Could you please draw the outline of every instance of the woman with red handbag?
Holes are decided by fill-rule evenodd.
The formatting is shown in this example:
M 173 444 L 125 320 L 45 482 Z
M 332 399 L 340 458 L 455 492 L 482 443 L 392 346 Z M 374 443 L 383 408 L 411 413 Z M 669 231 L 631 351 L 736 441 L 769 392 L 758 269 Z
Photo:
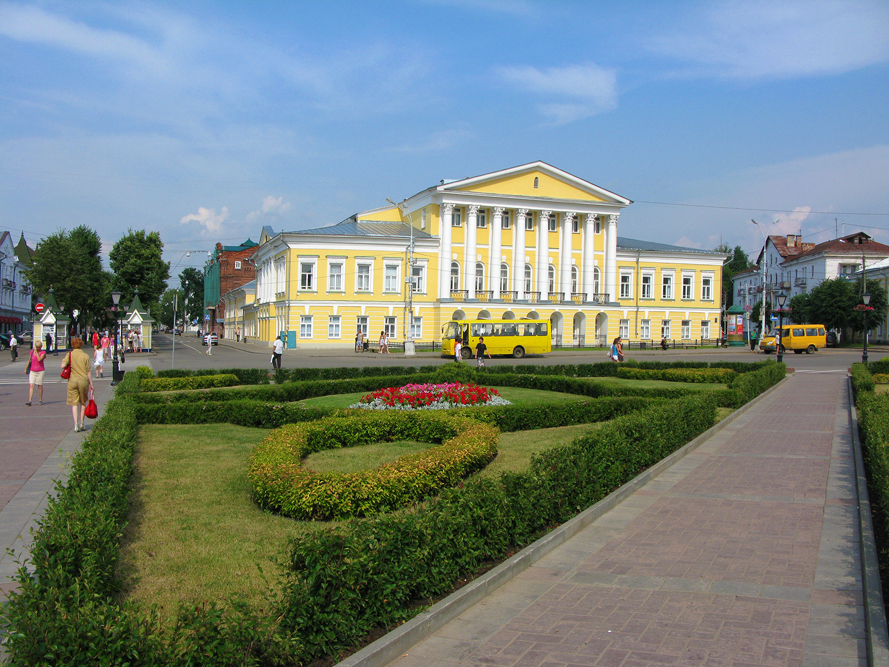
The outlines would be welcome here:
M 75 425 L 75 432 L 85 431 L 83 424 L 85 410 L 89 399 L 89 395 L 93 390 L 93 384 L 90 372 L 90 356 L 82 351 L 83 339 L 76 337 L 71 340 L 72 350 L 66 355 L 62 363 L 62 368 L 70 371 L 67 387 L 67 405 L 72 406 L 72 414 Z

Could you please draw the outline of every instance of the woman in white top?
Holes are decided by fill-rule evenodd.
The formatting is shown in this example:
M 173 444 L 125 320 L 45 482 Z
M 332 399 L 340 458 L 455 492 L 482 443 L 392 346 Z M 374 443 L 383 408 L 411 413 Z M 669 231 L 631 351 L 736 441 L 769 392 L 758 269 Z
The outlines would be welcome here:
M 386 353 L 384 354 L 389 354 L 388 342 L 388 338 L 385 330 L 383 330 L 380 337 L 379 344 L 379 353 L 381 354 Z

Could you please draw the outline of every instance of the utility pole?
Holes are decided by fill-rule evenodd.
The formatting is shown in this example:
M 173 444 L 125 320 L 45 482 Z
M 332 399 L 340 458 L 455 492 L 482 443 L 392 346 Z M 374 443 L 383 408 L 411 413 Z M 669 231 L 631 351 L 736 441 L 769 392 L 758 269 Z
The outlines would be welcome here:
M 410 236 L 409 244 L 405 250 L 406 254 L 405 289 L 403 319 L 403 323 L 405 330 L 404 352 L 406 356 L 415 356 L 415 346 L 412 336 L 413 315 L 412 300 L 413 287 L 412 276 L 412 272 L 414 264 L 414 242 L 412 218 L 412 213 L 407 213 L 409 218 Z M 387 197 L 386 201 L 396 207 L 399 211 L 402 218 L 406 215 L 406 208 L 403 203 L 397 204 Z

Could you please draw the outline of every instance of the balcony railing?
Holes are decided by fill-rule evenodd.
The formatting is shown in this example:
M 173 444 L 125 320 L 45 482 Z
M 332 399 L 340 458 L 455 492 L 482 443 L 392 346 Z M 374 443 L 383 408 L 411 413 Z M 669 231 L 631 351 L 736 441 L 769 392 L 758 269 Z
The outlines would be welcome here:
M 532 303 L 536 303 L 540 302 L 540 294 L 539 290 L 538 292 L 526 292 L 525 295 L 528 302 Z
M 507 303 L 513 303 L 517 299 L 518 291 L 501 291 L 501 300 Z
M 450 298 L 457 300 L 464 301 L 468 298 L 468 290 L 458 290 L 450 289 Z
M 597 304 L 607 304 L 610 300 L 608 293 L 596 293 L 591 295 L 589 302 Z
M 487 302 L 493 300 L 493 290 L 476 290 L 476 298 L 480 301 Z
M 795 286 L 798 287 L 805 287 L 807 284 L 807 278 L 803 277 L 798 277 L 795 281 Z
M 587 296 L 585 292 L 571 292 L 571 301 L 579 305 L 586 301 L 586 296 Z
M 548 298 L 551 303 L 561 303 L 564 299 L 564 292 L 549 292 Z

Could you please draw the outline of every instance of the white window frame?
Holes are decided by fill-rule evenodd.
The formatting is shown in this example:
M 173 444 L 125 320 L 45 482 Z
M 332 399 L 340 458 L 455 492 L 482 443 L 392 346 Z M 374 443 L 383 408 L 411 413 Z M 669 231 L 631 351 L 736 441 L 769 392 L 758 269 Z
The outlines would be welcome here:
M 529 211 L 525 216 L 525 231 L 534 231 L 534 214 Z
M 479 210 L 476 215 L 476 228 L 487 228 L 487 215 L 485 210 Z
M 683 272 L 682 277 L 681 296 L 682 300 L 694 300 L 694 274 L 692 273 Z
M 383 292 L 386 294 L 396 294 L 400 293 L 400 264 L 390 263 L 386 263 L 384 266 L 384 283 Z
M 594 283 L 593 281 L 594 289 L 594 294 L 601 294 L 601 272 L 598 267 L 594 267 Z
M 426 290 L 426 283 L 425 278 L 426 266 L 423 264 L 419 264 L 411 267 L 411 283 L 412 291 L 415 293 L 425 294 Z
M 571 293 L 578 293 L 579 281 L 579 272 L 577 266 L 571 266 L 570 276 L 571 286 Z
M 451 223 L 452 227 L 462 227 L 462 209 L 459 207 L 454 207 L 452 214 L 452 219 Z
M 384 330 L 389 338 L 392 339 L 396 338 L 397 334 L 397 316 L 386 316 L 384 319 Z
M 299 258 L 299 269 L 300 273 L 299 292 L 317 292 L 317 259 Z M 283 286 L 279 285 L 279 293 L 284 291 Z M 305 267 L 310 267 L 310 270 L 307 272 Z
M 234 269 L 237 270 L 241 270 L 242 266 L 242 264 L 241 260 L 235 260 L 234 263 Z
M 709 319 L 701 321 L 701 339 L 710 339 L 710 323 Z
M 525 264 L 523 274 L 524 291 L 526 294 L 533 291 L 533 267 L 529 264 Z
M 547 219 L 547 228 L 548 232 L 558 232 L 558 225 L 555 213 L 550 213 Z
M 551 294 L 555 292 L 556 280 L 556 274 L 555 267 L 550 264 L 547 269 L 548 291 Z
M 602 231 L 601 218 L 600 216 L 596 216 L 594 223 L 594 233 L 599 235 Z
M 356 260 L 356 277 L 355 292 L 372 293 L 373 289 L 373 262 L 365 260 Z M 366 278 L 366 286 L 362 286 L 362 278 Z M 362 267 L 367 267 L 367 273 L 362 272 Z
M 330 315 L 328 322 L 328 339 L 341 339 L 342 335 L 342 317 L 339 315 Z
M 460 289 L 460 266 L 458 261 L 452 261 L 451 263 L 449 279 L 450 283 L 450 289 L 455 291 Z
M 701 297 L 702 301 L 713 301 L 713 288 L 714 274 L 703 274 L 701 281 Z
M 629 339 L 629 319 L 619 319 L 619 335 L 622 339 L 627 340 Z
M 671 332 L 671 320 L 662 320 L 661 329 L 661 334 L 662 338 L 665 338 L 670 341 L 672 337 Z
M 633 299 L 633 281 L 634 271 L 631 269 L 620 269 L 619 294 L 619 299 Z
M 681 320 L 681 328 L 682 340 L 691 340 L 691 320 Z
M 328 261 L 328 292 L 335 292 L 340 293 L 344 292 L 344 268 L 345 264 L 344 260 L 339 261 Z
M 572 233 L 579 234 L 581 226 L 580 224 L 580 220 L 579 216 L 575 215 L 572 219 Z
M 648 271 L 644 271 L 641 276 L 640 293 L 640 299 L 653 299 L 653 294 L 654 272 Z
M 644 319 L 640 321 L 640 339 L 645 340 L 650 340 L 651 338 L 650 332 L 651 332 L 651 319 Z
M 672 272 L 663 272 L 662 275 L 662 295 L 661 293 L 662 300 L 674 300 L 675 278 L 675 274 Z
M 509 291 L 509 265 L 506 263 L 501 263 L 500 268 L 500 291 L 502 292 Z
M 312 339 L 313 335 L 313 316 L 309 315 L 302 315 L 300 318 L 300 339 Z
M 357 316 L 356 323 L 356 334 L 359 329 L 363 334 L 367 335 L 369 331 L 369 320 L 368 316 Z
M 477 262 L 475 266 L 475 274 L 474 278 L 475 282 L 475 291 L 483 291 L 485 288 L 485 265 L 481 262 Z
M 416 340 L 422 340 L 422 324 L 423 318 L 414 316 L 412 320 L 410 327 L 411 331 L 411 339 Z
M 510 229 L 511 224 L 510 211 L 503 211 L 501 215 L 501 229 L 507 230 Z

